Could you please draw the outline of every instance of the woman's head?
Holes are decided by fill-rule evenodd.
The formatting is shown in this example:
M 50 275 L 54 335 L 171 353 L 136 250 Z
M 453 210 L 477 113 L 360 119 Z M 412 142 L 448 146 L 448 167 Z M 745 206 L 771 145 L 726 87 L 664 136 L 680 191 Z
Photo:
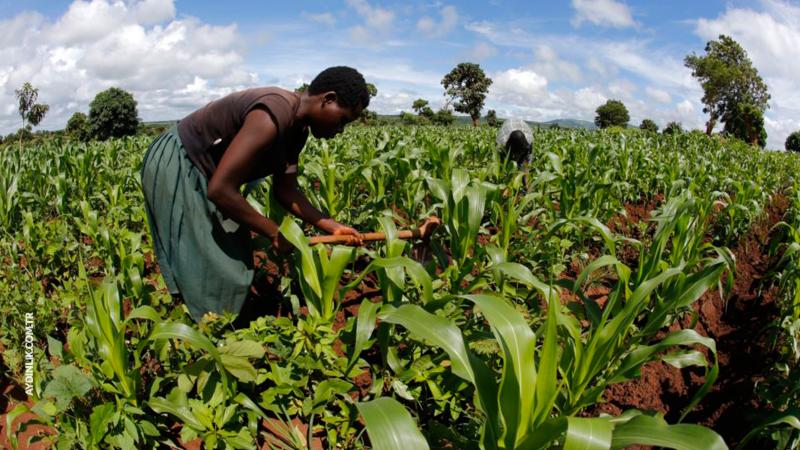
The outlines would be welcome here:
M 309 99 L 308 120 L 309 126 L 313 135 L 318 138 L 330 138 L 343 131 L 345 125 L 359 117 L 361 111 L 369 105 L 370 97 L 366 82 L 361 74 L 353 68 L 342 66 L 336 66 L 324 70 L 314 78 L 306 90 Z
M 533 146 L 528 141 L 524 134 L 521 130 L 513 130 L 511 133 L 506 144 L 506 154 L 518 164 L 522 164 L 530 154 Z

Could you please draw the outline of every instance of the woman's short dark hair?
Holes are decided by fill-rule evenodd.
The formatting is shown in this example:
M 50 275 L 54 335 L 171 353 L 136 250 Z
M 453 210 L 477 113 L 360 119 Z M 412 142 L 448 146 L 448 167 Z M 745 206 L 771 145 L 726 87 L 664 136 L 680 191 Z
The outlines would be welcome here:
M 325 69 L 321 72 L 313 79 L 308 88 L 308 94 L 315 95 L 330 91 L 335 91 L 337 95 L 337 101 L 342 107 L 354 108 L 358 106 L 365 108 L 369 105 L 370 97 L 364 77 L 356 70 L 352 68 L 344 66 L 336 66 Z

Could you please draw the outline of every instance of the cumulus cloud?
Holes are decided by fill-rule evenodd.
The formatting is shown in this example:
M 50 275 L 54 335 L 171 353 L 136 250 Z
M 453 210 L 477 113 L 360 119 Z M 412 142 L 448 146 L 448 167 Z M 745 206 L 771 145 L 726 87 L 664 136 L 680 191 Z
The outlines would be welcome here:
M 517 69 L 511 69 L 495 73 L 492 77 L 493 83 L 490 87 L 491 94 L 501 100 L 518 100 L 535 99 L 539 98 L 546 93 L 547 87 L 547 78 L 531 70 Z
M 176 119 L 209 101 L 232 90 L 256 84 L 259 78 L 245 69 L 240 35 L 235 25 L 225 26 L 210 25 L 190 17 L 176 19 L 174 3 L 168 0 L 118 1 L 75 1 L 61 17 L 51 20 L 34 13 L 23 13 L 0 23 L 0 102 L 11 107 L 0 111 L 0 132 L 7 133 L 19 127 L 15 108 L 14 89 L 29 81 L 38 88 L 40 101 L 49 104 L 51 109 L 41 127 L 48 128 L 62 128 L 73 111 L 88 111 L 88 104 L 97 92 L 112 86 L 118 86 L 133 93 L 139 104 L 140 116 L 145 120 Z
M 363 24 L 354 26 L 348 29 L 352 40 L 360 44 L 371 45 L 377 45 L 382 39 L 386 37 L 393 27 L 395 17 L 395 13 L 388 9 L 373 6 L 365 0 L 347 0 L 346 2 L 349 7 L 355 10 L 358 15 L 364 20 Z
M 533 66 L 535 71 L 551 79 L 562 80 L 567 80 L 575 83 L 582 81 L 582 74 L 580 69 L 575 63 L 567 61 L 561 58 L 553 47 L 545 44 L 541 44 L 536 47 L 535 56 L 536 60 Z
M 660 89 L 650 86 L 645 89 L 645 93 L 652 99 L 660 103 L 671 103 L 671 97 L 669 93 L 664 90 Z
M 431 38 L 440 37 L 446 35 L 454 29 L 458 21 L 458 14 L 456 8 L 453 6 L 448 5 L 441 9 L 441 20 L 437 21 L 429 16 L 424 16 L 419 19 L 417 23 L 417 30 L 421 32 L 424 36 Z
M 628 6 L 623 3 L 613 0 L 572 0 L 572 5 L 576 13 L 570 23 L 575 27 L 579 27 L 582 23 L 587 22 L 600 26 L 608 26 L 618 28 L 632 27 L 637 25 L 632 16 Z
M 800 71 L 800 5 L 774 0 L 765 0 L 760 3 L 761 9 L 730 7 L 716 18 L 702 18 L 696 21 L 696 34 L 704 40 L 716 39 L 720 34 L 729 35 L 742 45 L 766 82 L 772 97 L 770 102 L 771 108 L 765 113 L 765 123 L 768 135 L 768 147 L 782 149 L 786 138 L 793 131 L 792 124 L 799 125 L 800 113 L 800 94 L 797 88 L 797 75 Z

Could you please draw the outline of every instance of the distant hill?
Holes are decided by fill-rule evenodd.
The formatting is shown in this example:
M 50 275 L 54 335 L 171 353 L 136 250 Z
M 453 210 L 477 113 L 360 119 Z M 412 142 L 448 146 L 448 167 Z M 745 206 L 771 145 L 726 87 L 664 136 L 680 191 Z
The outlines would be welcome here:
M 593 122 L 577 119 L 557 119 L 541 123 L 542 126 L 550 126 L 557 125 L 561 127 L 568 128 L 580 128 L 592 130 L 597 129 L 597 126 Z
M 592 122 L 584 120 L 566 118 L 568 119 L 557 119 L 544 122 L 527 121 L 525 122 L 534 127 L 551 127 L 555 125 L 564 128 L 587 129 L 592 130 L 597 129 L 596 125 Z M 457 125 L 471 125 L 472 123 L 470 116 L 456 115 L 456 119 L 454 123 Z M 389 122 L 400 122 L 400 115 L 379 115 L 378 117 Z M 485 118 L 481 117 L 481 123 L 485 123 Z M 502 122 L 503 118 L 498 119 Z

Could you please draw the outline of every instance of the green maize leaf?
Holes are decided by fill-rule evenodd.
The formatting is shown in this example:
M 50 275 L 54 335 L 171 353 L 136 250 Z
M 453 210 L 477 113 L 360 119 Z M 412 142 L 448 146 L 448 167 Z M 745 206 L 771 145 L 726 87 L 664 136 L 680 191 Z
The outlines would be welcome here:
M 362 351 L 367 348 L 367 343 L 376 326 L 377 312 L 381 305 L 365 299 L 361 303 L 356 321 L 355 338 L 355 342 L 353 347 L 353 351 L 348 362 L 348 370 L 345 372 L 348 373 L 355 363 Z
M 591 274 L 602 268 L 610 266 L 616 266 L 618 271 L 623 267 L 626 269 L 628 268 L 615 257 L 611 255 L 604 255 L 594 260 L 583 269 L 574 283 L 573 291 L 576 292 L 584 285 Z
M 534 409 L 531 426 L 535 426 L 541 424 L 549 417 L 559 390 L 557 386 L 558 378 L 558 334 L 557 329 L 560 303 L 558 297 L 550 297 L 548 301 L 548 315 L 545 325 L 545 334 L 539 362 L 539 372 L 536 382 L 536 392 Z
M 429 449 L 428 445 L 408 411 L 397 401 L 391 398 L 383 397 L 367 402 L 360 402 L 356 404 L 360 414 L 364 417 L 368 434 L 372 447 L 377 450 L 422 450 Z
M 320 284 L 320 279 L 314 259 L 312 250 L 308 243 L 308 241 L 301 228 L 289 217 L 285 217 L 280 227 L 280 232 L 300 253 L 300 264 L 303 278 L 307 286 L 309 286 L 313 292 L 318 298 L 322 298 L 322 287 Z
M 614 426 L 608 419 L 602 418 L 586 418 L 568 417 L 565 440 L 563 450 L 605 450 L 609 449 L 611 445 Z
M 446 185 L 444 181 L 434 178 L 427 178 L 426 181 L 431 194 L 439 200 L 444 202 L 448 202 L 449 194 L 448 195 L 449 190 Z
M 471 383 L 475 386 L 480 404 L 488 420 L 488 426 L 484 428 L 485 438 L 484 442 L 495 442 L 499 437 L 499 417 L 497 409 L 497 384 L 491 371 L 480 359 L 467 350 L 460 330 L 447 320 L 426 311 L 419 306 L 407 304 L 395 309 L 390 309 L 379 315 L 384 322 L 401 325 L 408 329 L 412 338 L 419 339 L 441 348 L 449 355 L 451 362 L 451 369 L 454 374 Z
M 454 169 L 451 176 L 451 193 L 455 204 L 458 204 L 464 196 L 468 185 L 471 180 L 467 171 L 463 169 Z
M 800 408 L 790 408 L 789 410 L 781 412 L 774 413 L 769 416 L 760 424 L 751 430 L 742 440 L 736 448 L 737 450 L 747 448 L 747 444 L 754 438 L 761 435 L 771 427 L 781 425 L 785 425 L 794 429 L 800 431 Z
M 669 353 L 661 357 L 662 361 L 674 367 L 681 369 L 687 367 L 694 366 L 705 367 L 709 364 L 702 352 L 695 350 L 689 350 L 687 351 L 678 351 Z
M 405 304 L 395 309 L 380 314 L 382 320 L 389 323 L 401 325 L 410 331 L 412 337 L 422 340 L 445 350 L 451 359 L 451 365 L 453 373 L 465 380 L 475 383 L 475 379 L 461 332 L 456 326 L 446 319 L 440 317 L 428 312 L 416 305 Z
M 172 338 L 184 340 L 191 345 L 207 352 L 212 355 L 213 359 L 219 360 L 220 354 L 218 350 L 209 339 L 196 329 L 182 323 L 159 323 L 154 326 L 148 339 L 155 341 Z
M 510 262 L 504 262 L 491 266 L 495 271 L 521 282 L 529 287 L 534 288 L 538 291 L 540 295 L 546 299 L 552 298 L 558 295 L 554 288 L 544 283 L 534 276 L 530 270 L 522 264 Z
M 613 376 L 610 377 L 609 383 L 616 383 L 628 380 L 637 376 L 638 369 L 644 364 L 654 359 L 658 353 L 663 351 L 671 347 L 680 345 L 684 346 L 697 345 L 701 345 L 711 350 L 712 354 L 716 355 L 716 342 L 711 338 L 702 336 L 693 329 L 684 329 L 669 334 L 656 344 L 648 346 L 639 346 L 634 349 L 630 353 L 624 360 Z
M 556 174 L 560 176 L 564 175 L 561 159 L 558 155 L 552 152 L 546 152 L 546 156 Z
M 389 258 L 379 258 L 372 261 L 356 279 L 342 289 L 347 290 L 352 289 L 359 285 L 368 274 L 380 268 L 382 269 L 403 268 L 407 271 L 412 281 L 423 289 L 423 300 L 426 304 L 433 300 L 433 290 L 432 281 L 430 276 L 421 264 L 405 256 L 400 256 Z
M 143 319 L 150 320 L 157 323 L 161 322 L 163 320 L 162 318 L 155 309 L 148 305 L 143 305 L 136 308 L 130 312 L 124 323 L 126 325 L 131 321 L 135 319 Z
M 322 300 L 323 310 L 323 316 L 328 317 L 334 314 L 334 297 L 342 275 L 344 271 L 355 256 L 355 248 L 343 246 L 334 246 L 329 260 L 327 254 L 323 246 L 319 246 L 319 253 L 321 257 L 324 276 L 322 287 L 323 296 Z
M 189 407 L 188 400 L 185 393 L 176 387 L 170 393 L 166 398 L 154 397 L 147 402 L 148 406 L 156 412 L 161 414 L 165 413 L 173 415 L 182 421 L 182 423 L 198 431 L 203 431 L 205 427 L 192 411 Z
M 466 295 L 461 297 L 473 302 L 488 321 L 496 338 L 502 347 L 504 362 L 498 400 L 504 429 L 501 438 L 507 448 L 513 448 L 523 437 L 532 421 L 531 415 L 534 411 L 534 399 L 536 390 L 537 374 L 534 358 L 536 347 L 536 337 L 522 315 L 517 311 L 503 298 L 487 295 Z
M 612 442 L 612 448 L 619 449 L 634 445 L 650 445 L 679 450 L 728 450 L 727 446 L 721 437 L 713 431 L 699 425 L 682 424 L 672 425 L 667 424 L 662 418 L 641 415 L 633 418 L 626 422 L 615 425 Z

